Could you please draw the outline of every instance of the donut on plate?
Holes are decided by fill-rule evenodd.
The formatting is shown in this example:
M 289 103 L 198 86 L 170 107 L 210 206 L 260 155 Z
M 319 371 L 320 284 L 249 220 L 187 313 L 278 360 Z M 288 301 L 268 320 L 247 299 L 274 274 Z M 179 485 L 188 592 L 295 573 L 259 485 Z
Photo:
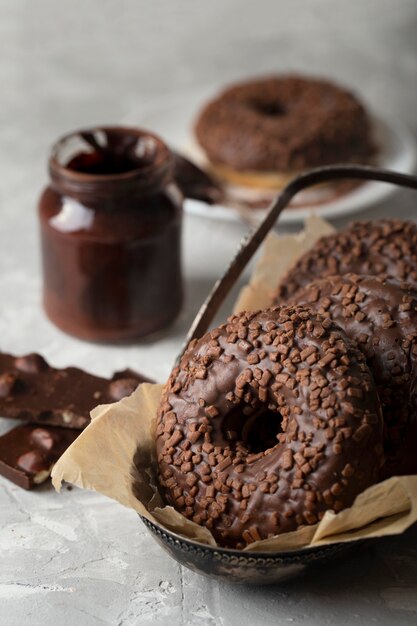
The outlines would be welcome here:
M 229 87 L 204 107 L 195 124 L 195 135 L 199 146 L 204 152 L 212 168 L 220 177 L 238 185 L 271 188 L 282 187 L 288 179 L 298 172 L 312 167 L 340 162 L 369 162 L 375 151 L 373 143 L 371 123 L 365 109 L 353 94 L 331 82 L 295 75 L 278 75 L 245 82 Z
M 284 304 L 302 287 L 315 280 L 334 275 L 343 275 L 347 273 L 392 277 L 417 286 L 417 226 L 414 222 L 391 219 L 382 219 L 374 221 L 355 222 L 342 230 L 323 237 L 294 264 L 281 281 L 273 298 L 274 302 Z
M 394 280 L 350 274 L 345 276 L 333 276 L 309 284 L 297 292 L 289 303 L 308 307 L 315 312 L 331 320 L 344 330 L 348 337 L 356 341 L 359 349 L 363 352 L 375 380 L 382 407 L 384 422 L 384 444 L 386 460 L 382 469 L 382 477 L 386 478 L 393 475 L 417 473 L 417 394 L 417 291 Z M 415 450 L 410 455 L 407 451 L 410 441 Z
M 332 321 L 300 307 L 277 307 L 268 310 L 234 316 L 199 340 L 191 342 L 178 367 L 173 370 L 163 394 L 157 420 L 156 445 L 160 486 L 166 501 L 190 519 L 209 528 L 220 545 L 241 548 L 254 541 L 316 523 L 328 509 L 339 511 L 351 505 L 357 494 L 376 481 L 383 458 L 381 409 L 373 380 L 362 353 Z

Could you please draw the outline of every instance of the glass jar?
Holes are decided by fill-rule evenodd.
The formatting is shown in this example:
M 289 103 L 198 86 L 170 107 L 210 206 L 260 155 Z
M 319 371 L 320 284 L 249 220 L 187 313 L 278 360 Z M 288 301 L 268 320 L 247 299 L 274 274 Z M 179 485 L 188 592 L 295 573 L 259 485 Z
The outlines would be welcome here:
M 49 162 L 51 184 L 43 191 L 39 204 L 44 284 L 43 289 L 44 308 L 51 321 L 64 331 L 83 339 L 103 341 L 119 341 L 147 335 L 168 325 L 179 312 L 182 300 L 181 253 L 182 196 L 173 179 L 174 158 L 168 147 L 156 136 L 141 129 L 114 127 L 104 127 L 71 133 L 58 141 L 53 148 Z

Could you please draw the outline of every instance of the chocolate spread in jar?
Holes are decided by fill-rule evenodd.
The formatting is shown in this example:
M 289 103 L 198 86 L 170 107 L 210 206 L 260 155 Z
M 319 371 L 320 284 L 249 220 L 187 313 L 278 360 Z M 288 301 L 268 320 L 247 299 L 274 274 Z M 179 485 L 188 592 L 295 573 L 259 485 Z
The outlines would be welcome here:
M 182 197 L 173 180 L 173 158 L 171 152 L 159 138 L 143 130 L 124 128 L 101 128 L 67 135 L 56 144 L 49 163 L 51 185 L 44 190 L 39 203 L 42 243 L 44 282 L 44 308 L 49 318 L 61 329 L 83 339 L 111 341 L 124 340 L 147 335 L 163 327 L 173 320 L 179 311 L 182 300 L 181 262 L 180 255 L 182 207 Z

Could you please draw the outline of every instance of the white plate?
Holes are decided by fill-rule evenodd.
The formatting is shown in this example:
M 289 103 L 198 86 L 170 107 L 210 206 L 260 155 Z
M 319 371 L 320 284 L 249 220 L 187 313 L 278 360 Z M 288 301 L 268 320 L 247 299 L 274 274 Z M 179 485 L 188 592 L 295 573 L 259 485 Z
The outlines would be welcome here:
M 205 89 L 196 94 L 195 92 L 172 98 L 163 106 L 155 104 L 147 115 L 140 118 L 135 114 L 124 121 L 142 126 L 157 133 L 174 148 L 185 153 L 190 142 L 192 124 L 203 104 L 212 94 L 212 90 Z M 385 199 L 396 190 L 396 186 L 378 182 L 366 182 L 339 198 L 321 205 L 296 207 L 284 210 L 280 218 L 281 223 L 296 223 L 304 220 L 313 212 L 323 218 L 336 218 L 349 215 L 363 210 Z M 417 159 L 416 141 L 410 131 L 398 122 L 388 122 L 375 115 L 373 116 L 376 133 L 376 139 L 380 149 L 377 165 L 403 173 L 413 173 Z M 210 218 L 231 221 L 240 220 L 243 216 L 251 221 L 261 219 L 265 213 L 262 209 L 240 211 L 221 205 L 210 206 L 195 200 L 185 200 L 185 211 Z

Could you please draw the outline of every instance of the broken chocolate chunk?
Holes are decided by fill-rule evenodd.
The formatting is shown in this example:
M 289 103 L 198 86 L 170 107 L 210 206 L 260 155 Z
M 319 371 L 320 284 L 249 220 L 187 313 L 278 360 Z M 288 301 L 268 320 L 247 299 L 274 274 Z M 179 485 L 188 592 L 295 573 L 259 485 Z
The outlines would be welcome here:
M 131 395 L 137 387 L 138 383 L 135 378 L 121 378 L 115 380 L 110 383 L 109 388 L 110 395 L 114 401 L 118 401 L 127 396 Z
M 75 367 L 59 369 L 51 367 L 42 356 L 35 354 L 18 357 L 0 352 L 0 417 L 19 419 L 34 423 L 71 428 L 82 430 L 90 421 L 90 412 L 96 405 L 115 402 L 132 393 L 140 383 L 153 381 L 129 369 L 117 372 L 109 379 L 96 376 Z
M 41 427 L 31 424 L 26 424 L 14 428 L 0 438 L 0 474 L 22 488 L 31 489 L 44 482 L 49 478 L 52 467 L 68 446 L 72 444 L 79 434 L 77 430 L 57 427 Z

